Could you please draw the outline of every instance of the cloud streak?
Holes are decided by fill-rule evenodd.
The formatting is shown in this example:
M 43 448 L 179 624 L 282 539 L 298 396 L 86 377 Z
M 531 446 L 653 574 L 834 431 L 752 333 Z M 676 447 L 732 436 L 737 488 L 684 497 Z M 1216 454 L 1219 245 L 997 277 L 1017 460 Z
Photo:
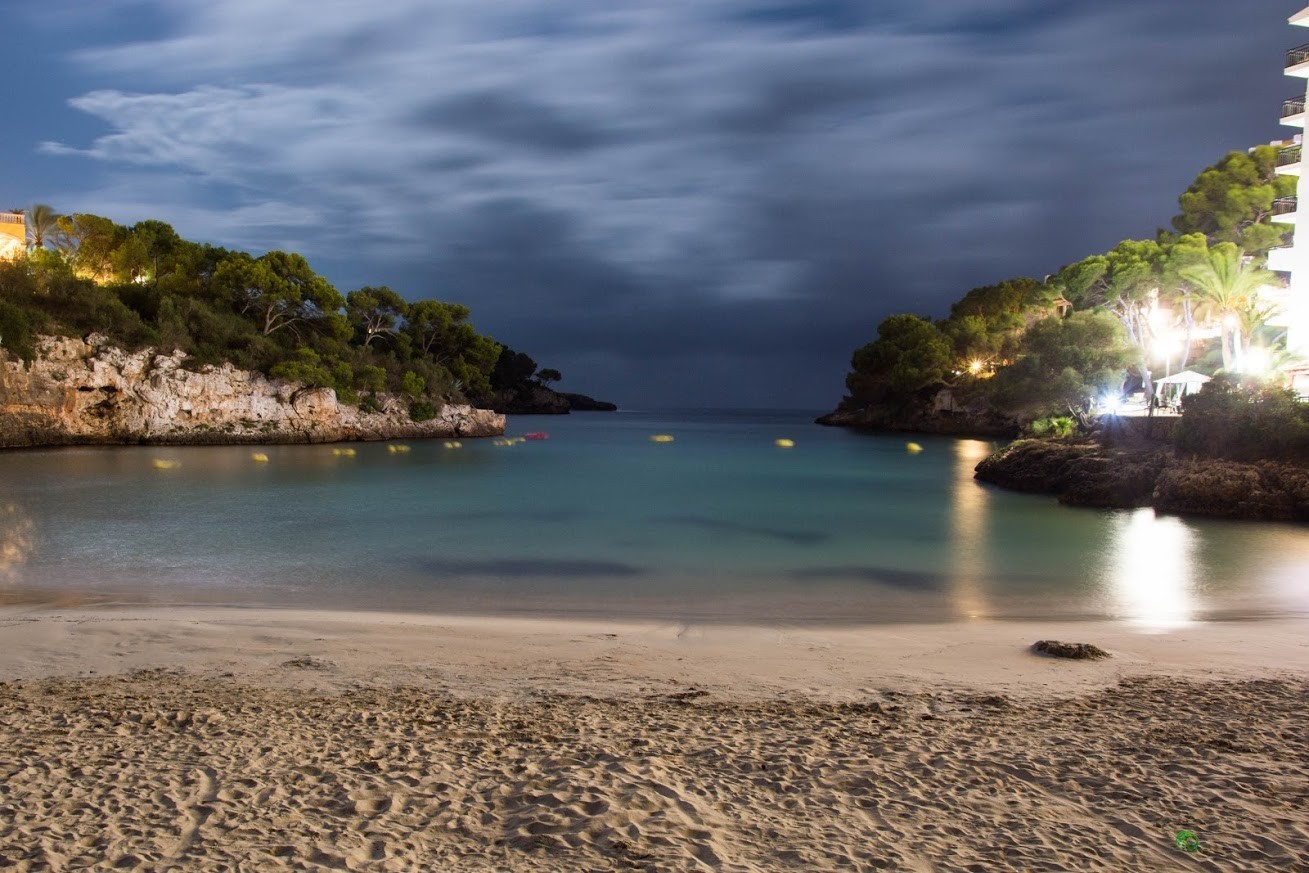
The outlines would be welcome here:
M 70 106 L 103 122 L 108 132 L 84 142 L 45 142 L 44 155 L 96 161 L 106 169 L 105 203 L 135 185 L 168 197 L 153 210 L 189 234 L 223 243 L 258 245 L 232 218 L 270 212 L 258 225 L 265 248 L 294 244 L 350 282 L 388 280 L 412 295 L 441 294 L 471 303 L 482 326 L 564 369 L 571 387 L 623 392 L 603 374 L 570 373 L 569 361 L 610 360 L 614 373 L 632 372 L 634 352 L 734 360 L 722 378 L 772 380 L 817 406 L 837 399 L 844 360 L 884 314 L 905 309 L 937 313 L 969 287 L 1020 273 L 1038 273 L 1161 222 L 1184 183 L 1224 149 L 1267 137 L 1231 136 L 1229 70 L 1246 69 L 1257 39 L 1238 46 L 1230 25 L 1256 17 L 1219 0 L 1195 0 L 1184 18 L 1165 0 L 1071 4 L 1026 0 L 868 3 L 848 0 L 667 0 L 551 3 L 544 0 L 398 0 L 384 4 L 243 0 L 199 4 L 151 0 L 158 36 L 80 48 L 73 57 L 86 78 L 118 83 L 72 95 Z M 687 385 L 649 384 L 639 391 L 655 403 L 686 396 Z M 701 385 L 703 401 L 735 390 Z M 685 372 L 685 360 L 668 361 L 667 373 Z M 1257 33 L 1279 34 L 1276 17 Z

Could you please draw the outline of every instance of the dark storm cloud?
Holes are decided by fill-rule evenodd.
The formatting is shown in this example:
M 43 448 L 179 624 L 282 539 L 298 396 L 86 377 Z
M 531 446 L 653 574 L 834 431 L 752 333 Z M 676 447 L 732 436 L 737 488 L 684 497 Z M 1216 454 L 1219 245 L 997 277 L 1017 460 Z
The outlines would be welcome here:
M 822 31 L 840 32 L 863 25 L 867 20 L 869 5 L 859 0 L 790 0 L 790 2 L 761 2 L 729 9 L 723 20 L 728 24 L 781 24 L 793 26 L 798 25 Z
M 613 140 L 596 127 L 569 118 L 564 112 L 512 93 L 490 91 L 444 98 L 419 110 L 415 119 L 420 125 L 444 132 L 464 132 L 502 146 L 538 148 L 547 151 L 573 152 L 595 148 Z
M 1020 274 L 1042 275 L 1069 261 L 1165 224 L 1188 180 L 1224 152 L 1278 135 L 1279 52 L 1296 37 L 1283 18 L 1299 6 L 1193 0 L 1182 15 L 1173 0 L 1109 0 L 1093 4 L 1038 0 L 802 0 L 576 0 L 565 5 L 537 0 L 356 3 L 351 0 L 229 0 L 193 6 L 141 0 L 158 18 L 148 42 L 107 41 L 75 53 L 87 83 L 71 104 L 108 128 L 92 142 L 47 144 L 46 155 L 94 157 L 106 168 L 101 190 L 64 193 L 58 203 L 130 220 L 148 215 L 173 220 L 184 233 L 229 245 L 300 248 L 342 285 L 387 282 L 413 296 L 435 295 L 471 304 L 478 327 L 564 371 L 567 386 L 633 402 L 721 401 L 821 406 L 838 398 L 848 354 L 892 311 L 939 315 L 968 288 Z

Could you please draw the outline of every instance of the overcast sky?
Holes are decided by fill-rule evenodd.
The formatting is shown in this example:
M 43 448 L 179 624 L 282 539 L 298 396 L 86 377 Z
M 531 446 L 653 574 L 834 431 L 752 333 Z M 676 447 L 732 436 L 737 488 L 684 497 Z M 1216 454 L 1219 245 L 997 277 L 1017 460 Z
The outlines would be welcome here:
M 10 72 L 0 127 L 0 207 L 46 202 L 63 212 L 94 212 L 127 225 L 147 217 L 169 221 L 186 237 L 232 248 L 299 250 L 344 292 L 363 284 L 389 284 L 410 299 L 432 297 L 469 304 L 478 329 L 564 373 L 562 386 L 635 408 L 670 405 L 829 408 L 840 399 L 850 354 L 887 314 L 908 311 L 939 317 L 968 289 L 1017 275 L 1036 275 L 1166 225 L 1186 184 L 1226 152 L 1293 133 L 1277 124 L 1281 100 L 1304 84 L 1281 76 L 1283 51 L 1309 37 L 1284 21 L 1304 5 L 1296 0 L 377 0 L 54 0 L 31 5 L 2 0 L 0 44 Z

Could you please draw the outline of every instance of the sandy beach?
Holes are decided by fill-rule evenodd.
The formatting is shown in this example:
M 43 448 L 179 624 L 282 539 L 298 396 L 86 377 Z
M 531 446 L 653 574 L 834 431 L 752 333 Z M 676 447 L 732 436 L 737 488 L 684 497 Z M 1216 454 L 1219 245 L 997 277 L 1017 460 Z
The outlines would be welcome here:
M 1209 623 L 1153 633 L 1121 623 L 974 623 L 827 628 L 700 626 L 204 608 L 59 608 L 43 605 L 0 609 L 0 867 L 37 870 L 782 870 L 1309 870 L 1309 624 L 1297 621 Z M 1096 643 L 1114 656 L 1102 662 L 1067 662 L 1030 654 L 1032 641 L 1052 638 Z M 1194 830 L 1200 846 L 1190 853 L 1173 844 L 1178 830 Z

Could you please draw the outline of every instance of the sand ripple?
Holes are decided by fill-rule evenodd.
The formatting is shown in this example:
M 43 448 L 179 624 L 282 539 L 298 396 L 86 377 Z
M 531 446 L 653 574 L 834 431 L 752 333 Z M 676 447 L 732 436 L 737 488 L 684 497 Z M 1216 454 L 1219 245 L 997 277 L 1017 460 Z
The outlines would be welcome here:
M 522 700 L 462 700 L 414 689 L 363 689 L 336 695 L 153 672 L 121 677 L 0 684 L 0 866 L 18 869 L 217 870 L 811 870 L 1309 870 L 1309 685 L 1295 680 L 1200 684 L 1145 678 L 1069 699 L 1011 699 L 997 695 L 883 692 L 854 704 L 777 701 L 720 703 L 698 693 L 619 700 L 545 694 Z M 1201 850 L 1186 856 L 1171 840 L 1183 826 L 1200 834 Z

